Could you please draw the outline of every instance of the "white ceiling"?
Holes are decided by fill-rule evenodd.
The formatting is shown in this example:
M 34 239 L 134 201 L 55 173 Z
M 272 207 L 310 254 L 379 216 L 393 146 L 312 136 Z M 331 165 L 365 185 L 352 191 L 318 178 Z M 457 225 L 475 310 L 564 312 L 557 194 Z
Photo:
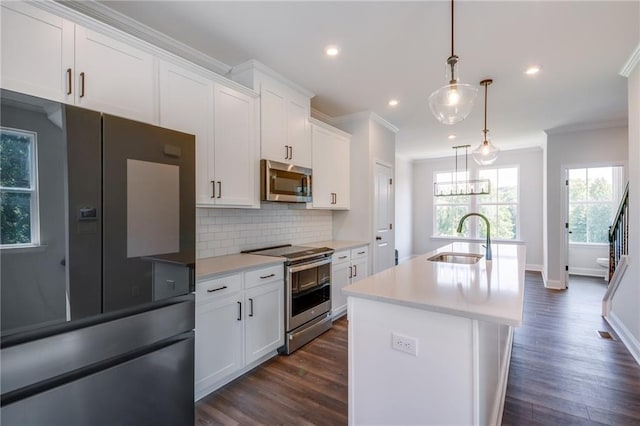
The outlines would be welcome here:
M 452 155 L 451 146 L 468 143 L 474 146 L 480 143 L 483 117 L 482 90 L 473 111 L 465 122 L 452 126 L 439 124 L 430 113 L 427 102 L 430 93 L 445 84 L 445 61 L 450 52 L 450 3 L 446 1 L 428 2 L 280 2 L 104 1 L 107 6 L 231 66 L 256 59 L 316 94 L 311 107 L 331 116 L 370 110 L 397 126 L 397 153 L 406 158 L 424 158 Z M 494 144 L 503 150 L 539 144 L 545 130 L 624 121 L 627 115 L 626 79 L 618 74 L 640 41 L 640 1 L 561 2 L 557 1 L 460 1 L 455 4 L 455 52 L 460 58 L 460 82 L 478 85 L 485 77 L 495 80 L 489 88 L 488 128 Z M 342 53 L 334 58 L 327 58 L 322 51 L 327 44 L 339 45 Z M 534 77 L 524 76 L 523 69 L 532 64 L 542 65 L 542 72 Z M 393 109 L 386 104 L 391 97 L 401 103 Z M 453 143 L 446 138 L 451 132 L 459 136 Z

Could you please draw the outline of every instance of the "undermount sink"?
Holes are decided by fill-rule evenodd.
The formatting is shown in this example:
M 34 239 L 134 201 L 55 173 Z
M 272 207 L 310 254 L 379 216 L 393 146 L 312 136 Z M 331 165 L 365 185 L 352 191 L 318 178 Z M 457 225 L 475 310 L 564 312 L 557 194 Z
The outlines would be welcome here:
M 452 253 L 440 253 L 429 258 L 427 260 L 435 262 L 453 263 L 460 264 L 474 264 L 478 262 L 483 256 L 478 254 L 468 253 Z

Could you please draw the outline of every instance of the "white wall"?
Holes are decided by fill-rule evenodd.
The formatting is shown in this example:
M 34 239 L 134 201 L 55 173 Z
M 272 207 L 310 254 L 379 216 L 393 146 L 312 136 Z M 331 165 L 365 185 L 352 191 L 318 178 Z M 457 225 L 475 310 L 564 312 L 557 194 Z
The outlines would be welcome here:
M 629 133 L 628 144 L 629 166 L 629 210 L 631 211 L 629 227 L 629 266 L 612 300 L 612 311 L 609 319 L 614 327 L 636 359 L 640 363 L 640 233 L 640 216 L 637 212 L 640 204 L 640 61 L 638 61 L 628 80 L 629 123 L 628 128 Z M 640 55 L 640 44 L 635 54 Z
M 627 141 L 628 135 L 626 127 L 596 128 L 567 132 L 548 132 L 547 147 L 547 237 L 548 263 L 546 267 L 546 278 L 545 285 L 554 288 L 566 288 L 565 277 L 566 253 L 565 244 L 566 232 L 564 224 L 563 207 L 565 200 L 564 170 L 569 166 L 576 165 L 580 166 L 610 164 L 625 165 L 628 157 Z
M 526 149 L 506 151 L 501 152 L 493 166 L 519 166 L 520 180 L 520 239 L 527 247 L 527 264 L 530 269 L 539 269 L 543 263 L 542 227 L 543 183 L 543 157 L 541 148 Z M 413 252 L 418 255 L 436 249 L 450 241 L 439 238 L 432 238 L 433 232 L 433 175 L 435 171 L 446 170 L 451 170 L 455 168 L 455 157 L 414 161 L 413 166 L 413 243 Z M 471 159 L 469 165 L 469 170 L 473 170 L 477 167 Z
M 212 209 L 200 208 L 196 209 L 197 243 L 197 258 L 203 258 L 238 253 L 242 250 L 285 244 L 301 244 L 332 239 L 332 216 L 331 211 L 323 210 L 304 210 L 297 206 L 284 203 L 263 203 L 260 209 Z
M 395 220 L 396 226 L 395 230 L 396 244 L 400 261 L 406 260 L 413 254 L 412 245 L 412 228 L 413 212 L 412 208 L 413 166 L 411 161 L 396 157 L 395 184 Z
M 604 258 L 608 259 L 609 255 L 609 248 L 608 244 L 571 244 L 569 247 L 569 273 L 577 275 L 594 276 L 603 277 L 608 274 L 608 270 L 600 266 L 596 263 L 596 258 Z

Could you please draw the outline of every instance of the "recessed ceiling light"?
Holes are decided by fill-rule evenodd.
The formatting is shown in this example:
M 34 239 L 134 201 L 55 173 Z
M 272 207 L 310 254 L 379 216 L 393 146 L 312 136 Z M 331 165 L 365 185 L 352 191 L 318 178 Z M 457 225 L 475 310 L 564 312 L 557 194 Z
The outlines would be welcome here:
M 338 55 L 339 51 L 340 51 L 338 47 L 333 45 L 325 47 L 325 51 L 326 55 L 330 56 L 334 56 Z
M 456 135 L 454 134 L 450 134 L 449 136 L 448 134 L 448 139 L 451 140 L 452 140 L 456 139 Z
M 530 66 L 525 70 L 525 74 L 528 75 L 534 75 L 540 72 L 541 68 L 540 66 Z
M 399 102 L 395 99 L 391 99 L 390 101 L 389 99 L 388 105 L 392 107 L 393 107 L 397 106 Z

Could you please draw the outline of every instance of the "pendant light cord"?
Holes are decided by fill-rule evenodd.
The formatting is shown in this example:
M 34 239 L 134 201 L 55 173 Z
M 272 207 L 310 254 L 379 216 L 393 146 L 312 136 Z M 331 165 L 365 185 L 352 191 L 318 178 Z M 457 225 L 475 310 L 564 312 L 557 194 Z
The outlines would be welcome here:
M 484 131 L 484 138 L 486 142 L 486 135 L 488 131 L 487 128 L 487 106 L 488 86 L 488 82 L 484 82 L 485 90 L 484 111 L 484 128 L 483 133 Z
M 451 57 L 455 56 L 454 53 L 454 0 L 451 0 L 451 53 Z

